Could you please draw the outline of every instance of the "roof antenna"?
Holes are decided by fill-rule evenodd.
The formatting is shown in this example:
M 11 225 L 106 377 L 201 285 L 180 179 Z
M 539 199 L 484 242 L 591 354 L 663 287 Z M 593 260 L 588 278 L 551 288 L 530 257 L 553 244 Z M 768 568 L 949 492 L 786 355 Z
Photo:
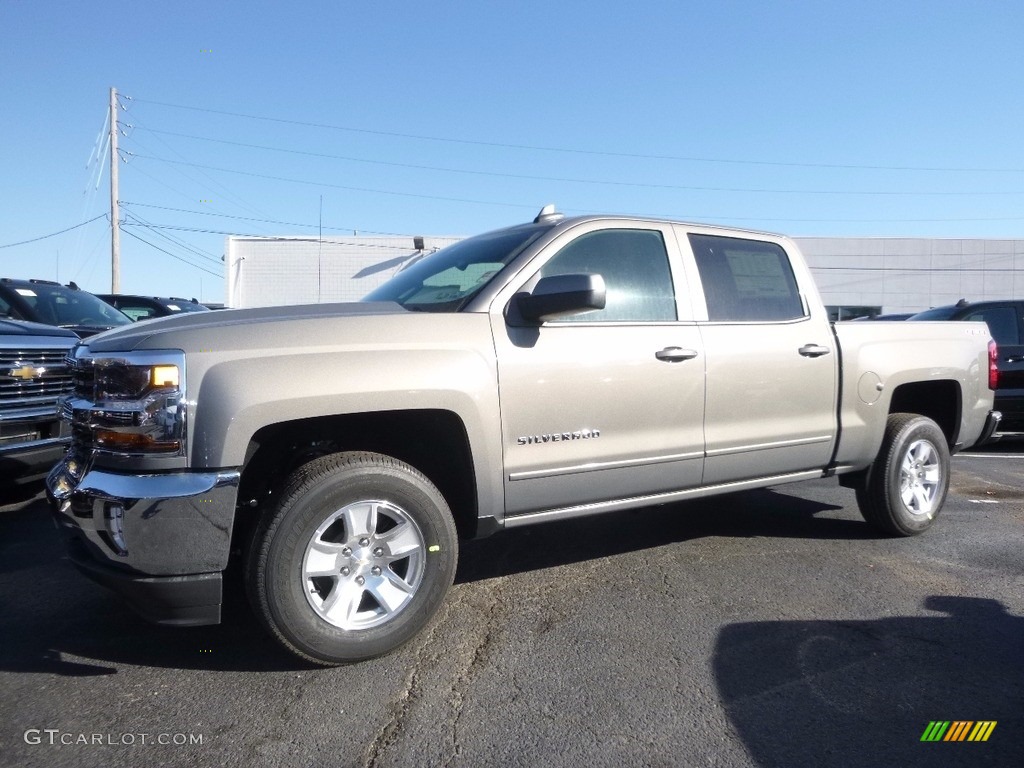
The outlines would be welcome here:
M 557 212 L 555 205 L 552 203 L 544 206 L 533 221 L 533 223 L 547 223 L 560 221 L 564 218 L 563 214 Z

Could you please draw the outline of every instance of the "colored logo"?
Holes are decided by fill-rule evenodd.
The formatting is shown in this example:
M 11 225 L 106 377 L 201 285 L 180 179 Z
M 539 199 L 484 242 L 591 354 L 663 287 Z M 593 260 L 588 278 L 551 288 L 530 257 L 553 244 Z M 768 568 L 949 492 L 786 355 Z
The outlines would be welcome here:
M 930 742 L 946 741 L 951 742 L 961 742 L 965 741 L 978 742 L 987 741 L 997 725 L 997 721 L 931 721 L 926 728 L 920 740 Z
M 47 369 L 43 367 L 36 367 L 29 365 L 22 365 L 21 367 L 9 369 L 8 376 L 20 379 L 24 381 L 29 381 L 35 378 L 41 377 L 45 373 Z

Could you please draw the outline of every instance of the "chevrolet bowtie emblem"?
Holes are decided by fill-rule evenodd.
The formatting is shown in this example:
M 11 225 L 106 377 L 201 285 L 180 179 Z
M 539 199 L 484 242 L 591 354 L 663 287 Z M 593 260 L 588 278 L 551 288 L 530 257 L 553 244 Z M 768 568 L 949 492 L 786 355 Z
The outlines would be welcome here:
M 46 367 L 34 367 L 29 365 L 25 365 L 19 368 L 13 368 L 8 371 L 8 375 L 11 377 L 28 381 L 42 376 L 46 371 Z

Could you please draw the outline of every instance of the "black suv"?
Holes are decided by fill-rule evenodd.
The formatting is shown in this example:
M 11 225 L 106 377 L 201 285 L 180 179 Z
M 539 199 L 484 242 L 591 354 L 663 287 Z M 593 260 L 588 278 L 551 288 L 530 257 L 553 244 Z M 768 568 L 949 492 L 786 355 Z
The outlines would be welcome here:
M 188 299 L 172 297 L 166 298 L 134 295 L 114 294 L 96 294 L 99 298 L 118 309 L 134 321 L 142 320 L 187 312 L 209 311 L 207 307 L 200 304 L 194 299 Z
M 70 431 L 67 424 L 58 418 L 57 399 L 71 392 L 73 383 L 71 373 L 65 363 L 65 356 L 79 338 L 73 332 L 55 327 L 21 321 L 0 319 L 0 487 L 28 481 L 44 475 L 61 457 L 70 439 Z
M 0 318 L 29 321 L 69 329 L 79 337 L 84 338 L 116 326 L 127 325 L 132 322 L 127 316 L 91 294 L 78 288 L 72 281 L 67 287 L 53 281 L 35 279 L 27 280 L 0 278 Z
M 962 298 L 957 304 L 933 308 L 911 316 L 908 321 L 936 321 L 945 320 L 986 322 L 991 333 L 998 346 L 999 383 L 995 396 L 995 409 L 1001 411 L 1003 416 L 1000 426 L 1000 432 L 1024 432 L 1024 300 L 987 301 L 971 303 Z

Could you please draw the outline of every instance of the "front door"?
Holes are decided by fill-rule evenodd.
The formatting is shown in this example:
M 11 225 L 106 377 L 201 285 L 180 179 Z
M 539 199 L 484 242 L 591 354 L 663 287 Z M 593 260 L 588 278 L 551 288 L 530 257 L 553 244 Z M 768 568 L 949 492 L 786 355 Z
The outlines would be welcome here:
M 677 303 L 674 280 L 683 280 L 675 240 L 669 227 L 591 223 L 568 232 L 539 255 L 526 288 L 541 277 L 564 274 L 601 274 L 608 288 L 606 309 L 577 314 L 531 328 L 509 325 L 499 306 L 492 314 L 498 364 L 505 469 L 506 511 L 508 515 L 585 506 L 699 486 L 703 467 L 704 360 L 699 330 L 691 318 L 688 298 Z

